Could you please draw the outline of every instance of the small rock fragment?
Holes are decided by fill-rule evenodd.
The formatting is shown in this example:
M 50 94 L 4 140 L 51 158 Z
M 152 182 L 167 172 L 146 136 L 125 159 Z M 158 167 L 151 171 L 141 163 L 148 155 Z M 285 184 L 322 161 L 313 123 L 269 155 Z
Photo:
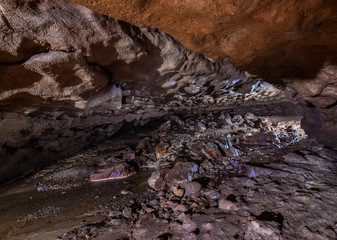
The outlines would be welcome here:
M 184 196 L 185 197 L 197 195 L 200 191 L 202 187 L 200 183 L 196 182 L 186 182 L 182 183 L 181 187 L 184 188 L 185 191 Z
M 166 182 L 168 185 L 172 185 L 176 183 L 178 183 L 178 184 L 185 181 L 192 181 L 193 176 L 198 170 L 198 165 L 192 162 L 178 162 L 173 168 L 169 170 L 166 176 Z
M 155 189 L 155 185 L 157 181 L 160 177 L 160 172 L 161 171 L 157 170 L 153 172 L 148 180 L 148 185 L 153 188 Z
M 161 204 L 161 208 L 173 208 L 177 206 L 178 204 L 175 202 L 168 200 L 166 201 L 162 201 Z
M 111 217 L 116 217 L 122 214 L 121 213 L 120 211 L 109 211 L 108 216 Z
M 235 115 L 234 117 L 233 115 L 232 122 L 239 122 L 242 118 L 242 116 L 240 115 Z
M 207 171 L 209 171 L 214 168 L 213 164 L 207 160 L 205 160 L 201 163 L 200 167 Z
M 190 153 L 194 156 L 197 158 L 195 159 L 202 159 L 202 151 L 205 145 L 206 144 L 202 141 L 197 141 L 193 143 L 188 145 L 190 149 Z
M 197 235 L 193 232 L 190 232 L 190 233 L 186 235 L 186 236 L 181 239 L 183 240 L 196 240 L 197 239 Z
M 122 211 L 123 216 L 126 218 L 132 218 L 132 209 L 130 208 L 124 208 Z
M 148 213 L 144 215 L 139 218 L 136 223 L 136 227 L 139 227 L 143 224 L 155 218 L 153 214 Z
M 202 229 L 205 231 L 211 231 L 213 229 L 213 225 L 210 223 L 206 223 L 202 225 Z
M 149 186 L 158 191 L 163 190 L 165 188 L 166 184 L 165 177 L 168 171 L 167 169 L 161 169 L 153 172 L 148 180 L 148 182 Z M 158 195 L 159 197 L 159 194 Z
M 218 204 L 219 209 L 226 210 L 224 211 L 228 211 L 232 209 L 233 209 L 234 203 L 228 200 L 224 199 L 220 199 L 218 203 Z
M 244 120 L 256 121 L 257 119 L 253 113 L 247 112 L 249 113 L 246 113 L 244 118 L 246 119 Z
M 173 125 L 180 129 L 183 129 L 185 125 L 184 121 L 179 118 L 180 117 L 174 116 L 170 116 L 170 119 Z
M 155 147 L 155 151 L 156 157 L 158 160 L 166 158 L 167 156 L 171 154 L 167 150 L 169 146 L 169 144 L 167 143 L 160 143 Z
M 205 125 L 201 122 L 198 122 L 195 128 L 195 130 L 202 132 L 206 131 L 207 129 Z
M 245 239 L 263 239 L 274 240 L 278 240 L 282 239 L 280 236 L 278 227 L 276 226 L 272 226 L 273 223 L 264 223 L 256 221 L 252 221 L 248 226 L 247 230 L 245 234 Z
M 99 181 L 103 181 L 108 180 L 125 178 L 135 174 L 136 172 L 135 168 L 131 165 L 126 162 L 121 162 L 123 163 L 115 163 L 107 165 L 102 168 L 99 169 L 95 172 L 90 175 L 90 181 L 94 182 Z
M 184 194 L 184 189 L 183 189 L 176 187 L 172 187 L 171 190 L 175 196 L 180 197 L 182 197 Z
M 182 229 L 185 231 L 189 232 L 193 232 L 196 228 L 197 226 L 195 222 L 189 218 L 186 218 L 183 222 Z
M 132 192 L 130 190 L 124 189 L 122 191 L 121 189 L 121 194 L 125 195 L 128 194 L 132 194 Z
M 178 205 L 172 209 L 174 212 L 181 211 L 179 212 L 184 212 L 188 211 L 188 210 L 187 206 L 183 204 L 180 204 Z
M 222 155 L 218 148 L 218 147 L 215 143 L 211 142 L 208 142 L 204 147 L 202 151 L 203 154 L 209 159 L 219 159 Z
M 144 210 L 148 213 L 150 213 L 156 211 L 154 208 L 151 208 L 149 207 Z

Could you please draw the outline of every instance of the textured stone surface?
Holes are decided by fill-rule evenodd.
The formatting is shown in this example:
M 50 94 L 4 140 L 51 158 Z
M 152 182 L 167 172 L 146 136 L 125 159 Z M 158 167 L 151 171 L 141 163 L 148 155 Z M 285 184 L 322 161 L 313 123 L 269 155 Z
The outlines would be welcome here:
M 302 126 L 311 137 L 314 137 L 324 144 L 331 147 L 337 148 L 337 139 L 336 135 L 337 131 L 337 65 L 324 65 L 314 78 L 308 79 L 286 79 L 285 81 L 287 85 L 285 92 L 292 101 L 303 107 L 305 114 L 302 122 Z
M 170 111 L 193 109 L 219 108 L 247 100 L 264 102 L 269 100 L 284 101 L 285 95 L 279 90 L 269 84 L 248 78 L 227 61 L 213 63 L 203 56 L 194 53 L 168 35 L 158 30 L 150 28 L 138 28 L 127 23 L 112 19 L 65 0 L 55 1 L 47 0 L 35 2 L 31 1 L 6 0 L 1 2 L 0 35 L 0 81 L 0 133 L 1 181 L 32 169 L 36 164 L 68 155 L 91 143 L 99 141 L 114 134 L 126 121 L 137 125 L 146 123 L 149 119 L 166 115 Z
M 336 206 L 337 198 L 335 178 L 337 163 L 337 152 L 316 143 L 313 139 L 307 138 L 300 126 L 300 118 L 295 116 L 274 116 L 270 117 L 255 115 L 252 106 L 249 114 L 228 112 L 210 113 L 198 115 L 183 115 L 179 117 L 181 124 L 164 130 L 159 123 L 151 129 L 142 130 L 131 128 L 103 143 L 92 146 L 86 151 L 81 151 L 70 158 L 63 159 L 31 176 L 0 189 L 4 193 L 0 195 L 0 236 L 8 236 L 12 239 L 54 239 L 83 239 L 88 234 L 94 239 L 122 239 L 126 237 L 138 239 L 162 238 L 169 236 L 174 239 L 336 239 L 337 229 Z M 230 159 L 225 151 L 221 152 L 226 161 L 220 161 L 206 156 L 194 157 L 192 151 L 198 143 L 217 143 L 221 138 L 235 149 L 240 150 L 240 156 Z M 138 173 L 126 179 L 92 183 L 88 184 L 90 173 L 97 168 L 110 175 L 111 171 L 118 173 L 126 167 L 125 162 L 138 164 Z M 138 161 L 140 154 L 150 161 L 164 161 L 154 155 L 158 146 L 162 147 L 166 143 L 166 151 L 171 153 L 170 163 L 160 167 L 157 173 L 145 169 L 146 161 Z M 194 123 L 202 121 L 207 127 L 206 131 L 190 130 Z M 228 129 L 219 124 L 214 127 L 208 127 L 226 120 L 231 119 L 233 126 Z M 264 140 L 263 133 L 279 140 L 271 142 Z M 94 222 L 88 221 L 91 215 L 103 217 Z M 248 125 L 250 120 L 255 118 L 257 125 Z M 177 116 L 165 118 L 178 120 Z M 252 140 L 246 139 L 253 136 L 258 136 Z M 49 234 L 49 238 L 41 233 Z M 271 122 L 265 125 L 261 122 Z M 265 113 L 262 109 L 258 113 Z M 16 236 L 21 233 L 26 235 Z
M 284 82 L 297 96 L 314 105 L 323 115 L 320 119 L 325 119 L 318 128 L 313 124 L 305 124 L 305 128 L 309 133 L 315 131 L 322 143 L 336 147 L 336 136 L 330 142 L 323 140 L 326 133 L 332 132 L 336 135 L 336 122 L 337 82 L 336 78 L 337 50 L 337 24 L 336 19 L 337 5 L 335 1 L 312 0 L 308 1 L 283 0 L 279 1 L 265 0 L 256 0 L 248 2 L 243 0 L 237 0 L 224 2 L 219 0 L 195 1 L 152 1 L 148 0 L 140 1 L 135 0 L 126 2 L 121 0 L 113 1 L 106 0 L 100 1 L 72 0 L 104 14 L 133 23 L 138 26 L 149 26 L 156 27 L 171 35 L 193 51 L 201 53 L 215 61 L 229 57 L 232 62 L 242 70 L 247 71 L 268 81 Z M 306 122 L 315 120 L 309 119 L 307 113 Z
M 254 144 L 245 150 L 254 149 L 256 154 L 247 152 L 252 158 L 241 165 L 242 172 L 235 170 L 230 174 L 221 175 L 216 171 L 210 176 L 211 171 L 207 170 L 208 181 L 202 181 L 200 188 L 191 196 L 176 194 L 179 186 L 157 191 L 151 199 L 131 201 L 126 206 L 122 204 L 119 210 L 120 214 L 115 214 L 93 224 L 82 223 L 81 227 L 69 230 L 64 234 L 60 235 L 58 239 L 66 239 L 81 238 L 88 233 L 92 234 L 94 239 L 113 239 L 121 238 L 126 235 L 139 239 L 162 238 L 167 235 L 172 239 L 287 239 L 336 239 L 337 234 L 336 193 L 335 174 L 337 163 L 337 152 L 317 144 L 311 139 L 305 139 L 281 148 L 266 145 Z M 116 200 L 110 198 L 106 204 L 101 204 L 104 211 L 116 211 Z M 219 164 L 223 174 L 229 166 Z M 184 182 L 181 186 L 186 190 L 186 184 L 190 185 L 197 182 Z M 291 131 L 288 125 L 285 130 L 291 135 Z M 122 212 L 127 221 L 122 223 Z M 119 229 L 124 229 L 124 235 L 120 234 Z M 182 134 L 179 138 L 176 134 L 175 140 L 186 135 Z M 157 138 L 152 133 L 151 138 Z M 205 178 L 198 178 L 199 182 Z M 283 125 L 277 124 L 281 129 Z M 289 121 L 290 125 L 295 124 Z M 40 221 L 44 220 L 41 216 Z
M 238 70 L 227 60 L 215 63 L 200 55 L 189 50 L 170 36 L 156 29 L 150 28 L 141 28 L 96 13 L 86 8 L 64 0 L 57 1 L 45 0 L 36 2 L 28 0 L 5 0 L 0 3 L 0 38 L 4 40 L 0 41 L 0 135 L 1 181 L 30 171 L 36 165 L 71 154 L 91 143 L 96 143 L 114 134 L 126 122 L 137 125 L 143 125 L 151 119 L 175 112 L 211 110 L 237 106 L 247 102 L 276 103 L 285 102 L 285 94 L 278 88 L 260 80 L 253 80 Z M 318 133 L 335 131 L 335 68 L 331 65 L 327 65 L 317 79 L 300 81 L 296 78 L 288 78 L 288 92 L 297 94 L 294 99 L 303 102 L 308 101 L 324 114 Z M 180 123 L 171 118 L 171 124 L 176 125 Z M 309 129 L 318 124 L 307 124 Z
M 2 0 L 0 6 L 0 182 L 28 173 L 39 166 L 60 158 L 64 159 L 36 174 L 28 185 L 12 189 L 1 196 L 5 201 L 0 230 L 17 234 L 24 230 L 23 224 L 28 223 L 30 231 L 42 222 L 53 228 L 48 234 L 57 234 L 53 217 L 85 216 L 89 205 L 79 205 L 73 210 L 69 202 L 76 203 L 78 198 L 95 206 L 91 214 L 106 216 L 92 223 L 84 221 L 73 226 L 67 221 L 67 231 L 57 239 L 87 238 L 108 239 L 114 238 L 159 239 L 285 239 L 336 239 L 336 151 L 316 144 L 312 139 L 298 141 L 305 136 L 300 128 L 298 119 L 288 124 L 256 116 L 252 113 L 267 114 L 294 112 L 285 96 L 302 108 L 304 116 L 301 122 L 307 134 L 330 147 L 337 148 L 336 42 L 336 4 L 333 0 L 285 1 L 256 0 L 249 2 L 239 0 L 226 3 L 218 1 L 112 1 L 90 1 L 90 6 L 112 16 L 130 21 L 138 26 L 112 19 L 65 0 Z M 138 126 L 166 115 L 172 115 L 159 128 L 159 133 L 151 135 L 138 144 L 132 129 L 126 138 L 136 142 L 122 150 L 118 138 L 104 146 L 99 143 L 117 132 L 123 124 Z M 242 69 L 272 82 L 285 83 L 285 93 L 280 88 L 238 71 L 228 60 L 222 60 L 227 55 Z M 88 184 L 90 177 L 94 181 L 130 177 L 129 181 L 120 181 L 104 190 L 96 185 Z M 164 32 L 150 27 L 138 28 L 144 24 L 159 27 L 171 34 L 192 50 L 205 54 L 210 59 L 191 51 Z M 67 159 L 65 157 L 90 145 L 97 146 Z M 156 169 L 153 173 L 142 171 L 132 177 L 138 170 L 146 167 Z M 145 175 L 152 190 L 143 191 Z M 34 233 L 23 239 L 47 238 Z M 40 193 L 26 189 L 34 183 Z M 13 219 L 12 213 L 21 215 L 19 219 Z M 237 115 L 246 109 L 251 113 Z M 55 190 L 48 196 L 45 190 Z M 137 199 L 141 191 L 144 200 Z M 157 195 L 152 200 L 144 196 Z M 122 206 L 118 211 L 114 204 Z
M 218 0 L 194 1 L 190 0 L 180 1 L 169 1 L 133 0 L 129 1 L 117 0 L 113 1 L 107 0 L 72 0 L 106 15 L 129 22 L 138 26 L 150 26 L 158 28 L 171 35 L 193 51 L 201 53 L 214 60 L 221 60 L 228 55 L 234 64 L 244 69 L 248 69 L 256 74 L 273 77 L 291 76 L 305 74 L 314 74 L 318 71 L 325 61 L 336 61 L 337 31 L 336 15 L 337 5 L 335 1 L 311 0 L 307 1 L 285 0 L 276 1 L 268 0 L 256 0 L 248 2 L 244 0 L 224 1 Z
M 123 163 L 117 163 L 105 166 L 104 167 L 99 169 L 95 172 L 93 172 L 90 176 L 90 181 L 95 182 L 100 181 L 104 181 L 109 180 L 126 178 L 136 173 L 135 168 L 131 165 L 125 162 L 121 162 Z

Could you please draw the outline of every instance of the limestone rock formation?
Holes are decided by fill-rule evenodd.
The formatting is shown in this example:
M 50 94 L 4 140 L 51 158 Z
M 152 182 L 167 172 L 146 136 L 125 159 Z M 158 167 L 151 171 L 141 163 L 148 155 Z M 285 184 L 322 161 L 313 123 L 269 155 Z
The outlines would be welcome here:
M 5 0 L 0 3 L 0 36 L 1 40 L 0 45 L 0 137 L 1 181 L 30 170 L 35 166 L 70 154 L 93 142 L 97 142 L 114 134 L 126 122 L 142 125 L 152 118 L 162 116 L 177 110 L 181 111 L 213 107 L 218 108 L 245 100 L 268 101 L 268 97 L 281 102 L 285 97 L 283 93 L 269 84 L 249 79 L 226 60 L 218 63 L 213 63 L 204 57 L 189 50 L 170 36 L 156 29 L 150 28 L 140 28 L 96 13 L 84 7 L 65 0 L 54 1 L 50 0 L 35 1 L 25 0 Z
M 214 0 L 194 1 L 190 0 L 178 1 L 166 1 L 136 0 L 127 1 L 119 0 L 73 0 L 73 1 L 106 15 L 129 22 L 138 26 L 150 26 L 158 28 L 171 35 L 193 51 L 201 53 L 215 61 L 221 60 L 229 56 L 234 65 L 264 77 L 286 77 L 300 76 L 304 74 L 312 76 L 317 73 L 325 61 L 332 61 L 336 64 L 337 42 L 337 26 L 336 17 L 337 3 L 332 0 L 310 0 L 306 1 L 286 0 L 275 1 L 269 0 L 255 0 L 251 1 L 239 0 L 226 1 Z
M 150 26 L 158 28 L 171 35 L 193 51 L 203 54 L 214 61 L 218 61 L 228 57 L 240 69 L 263 78 L 267 81 L 286 83 L 292 97 L 300 98 L 307 103 L 304 107 L 306 114 L 304 126 L 308 132 L 316 132 L 312 136 L 318 136 L 326 145 L 337 147 L 337 137 L 330 138 L 325 136 L 325 133 L 336 133 L 337 126 L 335 122 L 337 117 L 336 102 L 337 85 L 336 81 L 337 49 L 337 3 L 332 0 L 311 0 L 307 1 L 285 0 L 278 1 L 262 0 L 246 1 L 242 0 L 226 1 L 215 0 L 197 1 L 168 1 L 134 0 L 125 2 L 121 0 L 112 1 L 106 0 L 101 1 L 73 0 L 73 1 L 110 16 L 119 19 L 132 23 L 138 26 Z M 308 124 L 314 120 L 308 118 L 313 109 L 308 109 L 307 105 L 313 105 L 316 109 L 317 118 L 321 119 L 320 123 Z
M 293 102 L 303 106 L 305 113 L 302 122 L 302 126 L 306 131 L 308 135 L 315 138 L 320 142 L 330 147 L 337 148 L 337 139 L 336 135 L 337 131 L 337 65 L 325 65 L 314 78 L 308 79 L 286 79 L 285 81 L 287 85 L 286 92 L 289 97 Z
M 143 125 L 151 119 L 177 112 L 211 110 L 237 106 L 248 102 L 273 103 L 286 102 L 285 94 L 281 89 L 261 80 L 250 78 L 238 70 L 226 59 L 215 63 L 205 57 L 190 50 L 166 33 L 151 27 L 140 28 L 123 21 L 113 19 L 66 0 L 2 0 L 0 6 L 0 100 L 0 182 L 30 171 L 36 166 L 73 153 L 94 142 L 96 143 L 116 133 L 124 123 Z M 287 93 L 290 98 L 304 107 L 307 113 L 303 124 L 315 134 L 321 135 L 318 139 L 330 146 L 335 147 L 334 138 L 325 138 L 323 133 L 336 131 L 335 91 L 336 85 L 334 64 L 330 61 L 316 78 L 308 75 L 308 80 L 301 81 L 297 76 L 291 77 L 268 70 L 268 74 L 278 78 L 286 76 Z M 197 28 L 205 31 L 203 41 L 211 46 L 212 52 L 219 52 L 218 57 L 200 49 L 207 56 L 213 59 L 225 57 L 221 46 L 231 47 L 229 43 L 214 44 L 212 38 L 213 20 L 217 23 L 213 26 L 224 26 L 224 23 L 218 22 L 215 17 L 226 17 L 220 13 L 211 17 L 207 13 L 208 25 L 201 25 Z M 237 45 L 231 48 L 245 52 L 242 57 L 258 68 L 260 54 L 268 59 L 278 55 L 274 51 L 265 55 L 264 50 L 254 48 L 255 57 L 247 56 L 253 52 Z M 198 19 L 198 11 L 209 9 L 198 4 L 192 5 L 187 0 L 180 9 L 182 14 L 187 10 L 193 15 L 186 15 L 186 20 Z M 330 51 L 323 51 L 320 46 L 315 50 L 324 53 L 335 54 L 330 48 L 335 38 L 327 37 L 324 43 L 318 41 L 317 45 L 326 47 Z M 322 5 L 323 16 L 320 22 L 331 21 L 329 6 L 333 9 L 333 4 L 328 1 Z M 278 45 L 261 44 L 270 48 L 287 45 L 289 38 Z M 124 9 L 125 5 L 119 5 L 120 12 L 132 10 L 134 1 L 129 7 Z M 193 49 L 199 51 L 178 35 L 172 32 L 182 42 Z M 185 33 L 198 41 L 199 37 L 185 28 Z M 289 69 L 283 66 L 269 62 L 281 71 Z M 153 3 L 142 1 L 144 5 L 141 9 L 148 9 Z M 248 65 L 231 57 L 241 68 Z M 317 114 L 312 117 L 313 112 L 320 113 L 319 122 L 313 120 Z M 245 35 L 245 39 L 256 41 L 254 34 L 249 37 Z M 247 3 L 240 3 L 237 8 L 246 7 Z M 251 6 L 260 6 L 256 0 Z M 171 3 L 162 3 L 163 8 Z M 310 89 L 315 83 L 318 88 Z M 230 5 L 224 4 L 224 10 Z M 258 76 L 266 76 L 263 72 Z M 171 26 L 178 28 L 176 23 Z M 313 6 L 318 3 L 312 1 Z M 312 66 L 303 64 L 307 68 Z

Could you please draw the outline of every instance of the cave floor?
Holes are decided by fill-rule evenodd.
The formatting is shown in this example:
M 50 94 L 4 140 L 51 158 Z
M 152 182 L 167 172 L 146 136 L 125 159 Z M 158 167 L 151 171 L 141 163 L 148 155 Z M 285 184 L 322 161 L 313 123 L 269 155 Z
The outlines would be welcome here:
M 151 123 L 149 127 L 138 130 L 127 128 L 115 137 L 95 146 L 90 147 L 71 157 L 58 162 L 29 176 L 0 187 L 0 239 L 7 239 L 337 239 L 337 153 L 316 143 L 313 139 L 307 138 L 300 126 L 298 116 L 256 116 L 248 113 L 237 115 L 215 113 L 184 117 L 171 116 L 162 121 Z

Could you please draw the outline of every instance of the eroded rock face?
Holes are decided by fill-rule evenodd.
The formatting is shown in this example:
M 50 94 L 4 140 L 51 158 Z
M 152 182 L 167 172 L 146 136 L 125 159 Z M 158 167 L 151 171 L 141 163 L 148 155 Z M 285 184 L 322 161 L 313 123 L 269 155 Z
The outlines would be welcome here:
M 278 102 L 286 101 L 282 91 L 265 82 L 252 80 L 239 71 L 227 60 L 215 63 L 189 50 L 170 36 L 154 28 L 139 28 L 118 20 L 112 19 L 65 0 L 55 2 L 50 0 L 37 1 L 5 0 L 0 3 L 0 38 L 3 39 L 0 44 L 0 150 L 1 167 L 0 172 L 0 181 L 31 170 L 36 165 L 71 154 L 91 143 L 100 141 L 114 134 L 126 122 L 137 124 L 144 124 L 151 118 L 163 116 L 175 111 L 199 111 L 205 109 L 219 109 L 248 101 L 267 102 L 271 100 Z
M 303 121 L 302 122 L 302 126 L 311 137 L 314 137 L 324 144 L 337 149 L 337 139 L 336 135 L 337 131 L 337 65 L 326 65 L 320 70 L 314 78 L 308 79 L 285 79 L 287 86 L 285 90 L 289 98 L 295 103 L 302 106 L 305 112 Z
M 78 3 L 115 18 L 124 20 L 139 26 L 151 26 L 156 27 L 171 35 L 193 51 L 200 53 L 215 61 L 229 57 L 232 62 L 242 70 L 247 71 L 268 81 L 284 82 L 295 96 L 315 106 L 321 116 L 322 122 L 317 129 L 317 124 L 303 124 L 308 132 L 316 132 L 320 140 L 328 138 L 323 134 L 336 131 L 336 119 L 337 83 L 336 79 L 337 51 L 337 28 L 336 15 L 337 5 L 335 1 L 312 0 L 308 1 L 284 0 L 280 1 L 260 0 L 248 1 L 237 0 L 229 2 L 209 0 L 205 1 L 152 1 L 148 0 L 140 1 L 135 0 L 126 2 L 121 0 L 111 1 L 105 0 L 101 1 L 73 0 Z M 335 136 L 331 141 L 322 140 L 324 144 L 336 147 L 337 140 Z M 309 112 L 304 122 L 312 122 L 314 118 L 308 119 Z M 312 111 L 304 104 L 305 113 Z
M 249 103 L 278 103 L 287 101 L 283 91 L 266 82 L 252 79 L 236 69 L 227 59 L 216 63 L 189 50 L 170 36 L 156 29 L 148 27 L 142 28 L 98 14 L 86 8 L 64 0 L 55 2 L 50 0 L 33 1 L 5 0 L 0 3 L 0 36 L 3 40 L 0 44 L 0 137 L 1 181 L 29 171 L 36 165 L 71 154 L 91 143 L 96 143 L 116 133 L 125 122 L 143 126 L 151 118 L 161 117 L 174 112 L 192 112 L 228 108 Z M 297 101 L 307 109 L 308 101 L 322 114 L 320 126 L 311 123 L 313 118 L 309 113 L 306 127 L 321 135 L 318 139 L 330 146 L 334 146 L 334 139 L 324 142 L 324 132 L 335 132 L 335 67 L 329 63 L 315 79 L 300 81 L 296 78 L 286 78 L 288 93 L 295 102 Z M 196 127 L 203 128 L 203 123 L 199 122 Z M 171 119 L 169 124 L 180 124 Z M 317 84 L 314 90 L 310 86 Z
M 158 28 L 171 35 L 192 50 L 217 61 L 229 56 L 233 63 L 243 69 L 251 71 L 261 76 L 278 77 L 308 74 L 314 75 L 320 69 L 324 62 L 330 60 L 336 62 L 337 40 L 337 24 L 335 20 L 336 16 L 337 4 L 333 1 L 311 0 L 307 1 L 285 0 L 278 1 L 266 0 L 256 0 L 248 2 L 244 0 L 224 1 L 218 0 L 194 1 L 190 0 L 182 1 L 169 1 L 133 0 L 126 2 L 122 0 L 111 1 L 107 0 L 72 0 L 106 15 L 129 22 L 138 26 L 150 26 Z

